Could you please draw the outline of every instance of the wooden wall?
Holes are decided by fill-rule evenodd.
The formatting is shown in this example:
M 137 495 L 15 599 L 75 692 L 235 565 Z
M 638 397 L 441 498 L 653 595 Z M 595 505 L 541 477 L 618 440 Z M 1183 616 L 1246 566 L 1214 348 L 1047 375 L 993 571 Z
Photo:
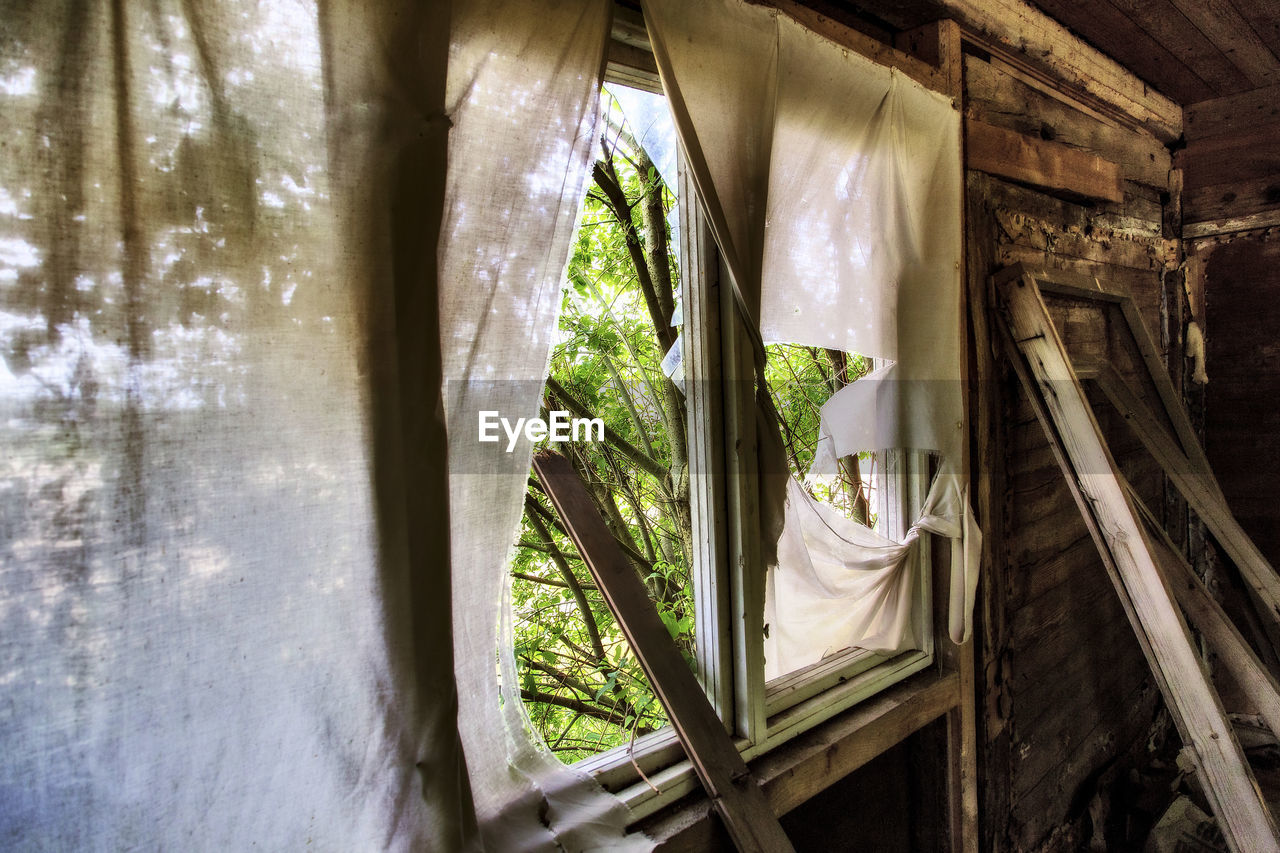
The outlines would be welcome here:
M 978 440 L 976 471 L 989 552 L 980 594 L 982 632 L 979 641 L 982 850 L 1070 850 L 1103 838 L 1108 790 L 1145 756 L 1149 741 L 1168 732 L 1160 699 L 1136 640 L 1030 407 L 999 358 L 981 351 L 974 356 L 982 382 L 972 412 Z M 1117 167 L 1121 191 L 1117 201 L 1087 200 L 1070 188 L 1032 187 L 972 169 L 968 175 L 967 228 L 971 295 L 979 293 L 975 333 L 996 316 L 979 295 L 987 273 L 1016 261 L 1100 277 L 1129 287 L 1157 339 L 1162 321 L 1164 271 L 1176 257 L 1176 244 L 1169 240 L 1170 153 L 1148 132 L 1124 127 L 1040 87 L 980 55 L 965 57 L 966 120 L 1018 131 L 1027 137 L 1093 155 Z M 1162 501 L 1159 473 L 1137 453 L 1134 439 L 1101 408 L 1100 419 L 1122 466 L 1155 506 Z M 1084 306 L 1057 305 L 1054 317 L 1076 348 L 1105 347 L 1106 319 Z
M 1280 406 L 1275 402 L 1280 391 L 1280 225 L 1280 84 L 1268 87 L 1192 105 L 1186 109 L 1186 149 L 1177 155 L 1185 176 L 1185 236 L 1190 237 L 1187 272 L 1192 308 L 1205 330 L 1209 383 L 1203 390 L 1205 447 L 1235 515 L 1272 563 L 1280 562 Z
M 1209 381 L 1203 390 L 1205 442 L 1210 461 L 1237 519 L 1273 565 L 1280 565 L 1280 235 L 1275 228 L 1205 240 L 1193 248 L 1192 265 L 1197 290 L 1202 294 Z
M 1184 215 L 1189 236 L 1221 231 L 1238 231 L 1247 226 L 1280 224 L 1280 84 L 1190 105 L 1185 111 L 1186 148 L 1177 155 L 1185 176 Z

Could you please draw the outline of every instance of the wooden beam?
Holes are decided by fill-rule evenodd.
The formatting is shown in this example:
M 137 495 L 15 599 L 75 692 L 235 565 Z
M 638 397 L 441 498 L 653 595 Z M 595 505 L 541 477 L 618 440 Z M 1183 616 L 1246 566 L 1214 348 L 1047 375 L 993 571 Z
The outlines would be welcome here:
M 1193 760 L 1231 850 L 1280 850 L 1280 837 L 1218 698 L 1201 668 L 1186 626 L 1145 542 L 1142 524 L 1121 485 L 1115 465 L 1031 274 L 1022 276 L 1002 287 L 1009 332 L 1026 365 L 1020 374 L 1030 397 L 1039 401 L 1054 429 L 1050 441 L 1060 442 L 1067 482 L 1076 493 L 1086 521 L 1101 539 L 1099 548 L 1174 720 Z
M 948 94 L 949 81 L 945 75 L 932 65 L 905 52 L 875 39 L 793 0 L 747 0 L 750 2 L 775 8 L 806 28 L 823 37 L 884 66 L 895 68 L 930 89 Z
M 965 55 L 964 62 L 966 115 L 977 120 L 1025 133 L 1038 134 L 1047 130 L 1056 141 L 1117 161 L 1123 178 L 1163 190 L 1168 189 L 1171 156 L 1165 145 L 1151 135 L 1121 124 L 1067 94 L 1046 86 L 998 60 L 987 61 L 975 55 Z
M 1273 733 L 1280 737 L 1280 684 L 1250 647 L 1235 625 L 1176 547 L 1153 514 L 1138 497 L 1131 486 L 1126 485 L 1130 498 L 1146 522 L 1148 529 L 1148 541 L 1180 605 L 1193 625 L 1209 642 L 1222 662 Z
M 1280 208 L 1238 217 L 1230 217 L 1209 221 L 1194 222 L 1183 226 L 1182 235 L 1185 240 L 1194 240 L 1269 228 L 1280 227 Z
M 1078 196 L 1122 203 L 1124 194 L 1118 165 L 1095 155 L 1061 144 L 1029 136 L 969 119 L 965 124 L 966 159 L 968 168 L 1028 183 L 1038 187 Z
M 965 29 L 965 40 L 984 50 L 1037 70 L 1048 81 L 1066 85 L 1091 97 L 1114 118 L 1129 126 L 1142 126 L 1162 141 L 1171 143 L 1182 135 L 1182 110 L 1178 104 L 1156 91 L 1118 63 L 1073 35 L 1067 29 L 1033 6 L 1021 0 L 941 0 L 947 15 L 958 20 Z
M 937 70 L 945 84 L 944 93 L 958 99 L 963 93 L 963 60 L 960 27 L 955 21 L 941 20 L 898 33 L 893 38 L 896 47 L 920 59 Z
M 1169 479 L 1212 533 L 1239 571 L 1249 591 L 1260 606 L 1268 633 L 1274 645 L 1280 634 L 1280 577 L 1234 518 L 1202 452 L 1191 454 L 1183 452 L 1174 439 L 1160 425 L 1156 418 L 1112 366 L 1098 375 L 1099 387 L 1160 465 Z
M 979 815 L 978 792 L 976 708 L 974 657 L 973 639 L 955 648 L 958 680 L 956 705 L 946 715 L 948 832 L 951 843 L 950 849 L 956 853 L 975 853 L 979 848 Z
M 1251 597 L 1263 615 L 1263 628 L 1274 653 L 1280 656 L 1280 577 L 1234 518 L 1194 430 L 1137 307 L 1124 288 L 1103 284 L 1100 280 L 1058 272 L 1033 271 L 1016 264 L 996 276 L 1001 284 L 1030 274 L 1042 291 L 1076 298 L 1101 301 L 1117 307 L 1156 390 L 1163 412 L 1175 434 L 1171 436 L 1154 412 L 1148 408 L 1112 364 L 1083 366 L 1130 426 L 1184 498 L 1218 540 L 1239 571 Z M 1081 366 L 1073 365 L 1079 377 Z
M 533 465 L 550 498 L 663 706 L 703 785 L 738 849 L 763 853 L 793 850 L 763 795 L 694 676 L 663 625 L 637 573 L 613 537 L 568 459 L 552 451 L 542 451 L 534 455 Z

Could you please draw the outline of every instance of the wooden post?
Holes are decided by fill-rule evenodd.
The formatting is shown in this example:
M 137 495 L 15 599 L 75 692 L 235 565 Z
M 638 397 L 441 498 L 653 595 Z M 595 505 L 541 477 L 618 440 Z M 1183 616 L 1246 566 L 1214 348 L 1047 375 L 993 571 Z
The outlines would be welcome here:
M 764 796 L 683 657 L 673 643 L 641 581 L 611 533 L 569 461 L 551 450 L 535 454 L 533 464 L 540 480 L 662 704 L 703 785 L 739 851 L 766 853 L 784 853 L 793 849 Z
M 1239 571 L 1252 595 L 1262 604 L 1261 609 L 1274 648 L 1276 638 L 1280 633 L 1280 578 L 1233 516 L 1198 444 L 1195 453 L 1186 453 L 1173 437 L 1163 429 L 1156 418 L 1113 367 L 1108 366 L 1097 376 L 1100 387 L 1191 507 L 1213 534 Z

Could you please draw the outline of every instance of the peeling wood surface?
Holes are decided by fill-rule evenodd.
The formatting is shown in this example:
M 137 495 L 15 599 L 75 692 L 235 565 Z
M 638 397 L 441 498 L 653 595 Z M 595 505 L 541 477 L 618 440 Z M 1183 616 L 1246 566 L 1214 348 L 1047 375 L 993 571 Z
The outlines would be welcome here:
M 1189 224 L 1183 228 L 1184 239 L 1193 240 L 1239 234 L 1243 232 L 1280 228 L 1280 208 L 1244 216 L 1226 218 Z
M 972 119 L 965 122 L 965 147 L 967 167 L 1051 190 L 1089 198 L 1115 202 L 1123 201 L 1124 195 L 1119 169 L 1115 163 L 1072 147 L 987 124 Z

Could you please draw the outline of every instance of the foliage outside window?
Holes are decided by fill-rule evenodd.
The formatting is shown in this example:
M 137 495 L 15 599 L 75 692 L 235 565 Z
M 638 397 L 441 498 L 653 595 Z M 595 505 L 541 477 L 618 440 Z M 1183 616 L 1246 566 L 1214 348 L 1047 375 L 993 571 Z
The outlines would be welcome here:
M 602 418 L 606 425 L 605 441 L 557 444 L 578 471 L 611 531 L 641 577 L 674 641 L 694 668 L 694 622 L 685 397 L 662 369 L 663 358 L 677 343 L 679 272 L 667 218 L 676 200 L 649 156 L 632 135 L 615 107 L 608 112 L 563 295 L 559 341 L 554 348 L 543 404 L 548 411 L 568 411 L 579 417 Z M 516 658 L 524 697 L 534 728 L 560 757 L 569 762 L 613 747 L 665 725 L 666 716 L 540 485 L 531 476 L 512 568 Z
M 791 473 L 803 483 L 813 459 L 819 439 L 820 409 L 833 394 L 870 371 L 870 359 L 838 350 L 792 344 L 772 344 L 767 346 L 765 378 L 778 413 Z M 870 452 L 840 459 L 840 475 L 836 481 L 807 484 L 815 499 L 830 503 L 854 520 L 873 528 L 877 521 L 874 468 L 876 457 Z
M 602 419 L 606 425 L 605 441 L 558 443 L 554 449 L 568 456 L 624 553 L 640 576 L 675 643 L 695 670 L 694 584 L 698 582 L 689 501 L 689 467 L 686 430 L 688 407 L 679 360 L 681 345 L 680 272 L 669 220 L 677 199 L 606 91 L 607 114 L 562 295 L 561 320 L 542 402 L 544 412 L 567 411 L 574 417 Z M 515 654 L 521 694 L 534 729 L 561 759 L 570 763 L 627 743 L 665 726 L 667 718 L 547 496 L 531 472 L 511 570 Z M 836 391 L 870 371 L 870 361 L 856 354 L 792 344 L 774 344 L 767 348 L 766 380 L 780 416 L 784 442 L 792 473 L 803 481 L 817 448 L 821 407 Z M 815 496 L 869 527 L 876 523 L 875 457 L 870 453 L 842 459 L 839 479 L 808 486 Z

